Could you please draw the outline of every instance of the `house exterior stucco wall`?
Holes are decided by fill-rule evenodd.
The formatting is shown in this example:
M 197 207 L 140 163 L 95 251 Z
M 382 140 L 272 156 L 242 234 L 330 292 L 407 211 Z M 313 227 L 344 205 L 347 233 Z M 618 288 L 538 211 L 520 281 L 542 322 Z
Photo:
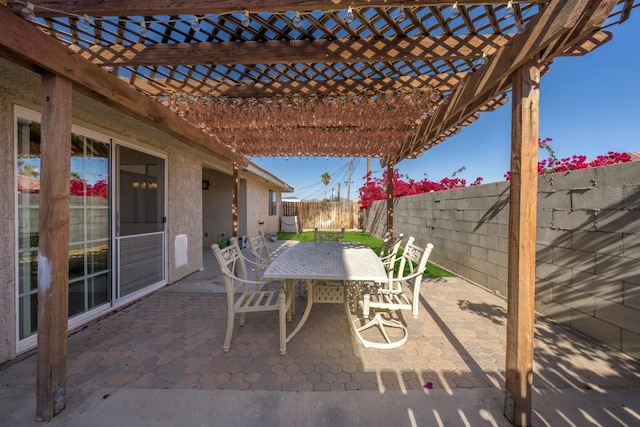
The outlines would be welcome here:
M 203 216 L 203 243 L 205 247 L 217 242 L 222 232 L 227 237 L 233 236 L 232 207 L 232 199 L 233 177 L 217 171 L 205 169 L 201 179 L 209 181 L 209 190 L 202 190 Z M 276 191 L 277 205 L 278 210 L 281 196 L 279 191 L 258 180 L 250 180 L 240 178 L 240 190 L 238 200 L 238 235 L 256 236 L 259 230 L 268 233 L 275 233 L 279 231 L 279 214 L 269 216 L 269 189 Z
M 168 216 L 167 232 L 168 240 L 168 282 L 172 283 L 200 269 L 203 264 L 202 240 L 203 236 L 202 229 L 203 207 L 201 183 L 202 179 L 202 166 L 200 161 L 195 157 L 180 150 L 171 148 L 168 153 Z M 175 269 L 174 254 L 175 247 L 174 242 L 175 236 L 186 233 L 188 240 L 188 264 Z
M 542 176 L 538 182 L 536 278 L 536 308 L 538 312 L 558 322 L 595 338 L 638 359 L 640 353 L 640 161 Z M 430 259 L 438 265 L 504 296 L 507 292 L 508 248 L 509 181 L 400 198 L 394 200 L 394 232 L 416 237 L 420 245 L 431 241 L 435 247 Z M 386 223 L 386 201 L 378 201 L 366 212 L 365 229 L 377 235 L 384 235 Z
M 277 233 L 279 230 L 279 214 L 281 195 L 278 191 L 259 181 L 251 181 L 247 183 L 246 197 L 247 215 L 247 232 L 249 236 L 256 236 L 259 230 L 265 233 Z M 276 192 L 276 215 L 269 215 L 269 191 L 270 189 Z
M 233 232 L 232 209 L 232 197 L 233 179 L 232 175 L 227 175 L 217 171 L 205 169 L 202 173 L 202 179 L 209 181 L 209 190 L 202 190 L 202 206 L 203 242 L 204 246 L 208 247 L 217 242 L 222 232 L 227 237 L 231 237 Z
M 220 167 L 220 161 L 212 156 L 205 155 L 187 147 L 175 138 L 135 119 L 97 102 L 79 93 L 73 92 L 73 124 L 95 131 L 133 147 L 148 150 L 167 159 L 167 208 L 166 243 L 167 277 L 170 283 L 200 269 L 202 265 L 202 226 L 201 174 L 203 161 Z M 14 110 L 16 105 L 35 111 L 40 111 L 41 83 L 40 76 L 0 58 L 0 157 L 0 239 L 7 244 L 0 246 L 0 363 L 16 357 L 16 294 L 15 195 Z M 188 265 L 175 270 L 173 261 L 174 237 L 183 233 L 188 235 Z

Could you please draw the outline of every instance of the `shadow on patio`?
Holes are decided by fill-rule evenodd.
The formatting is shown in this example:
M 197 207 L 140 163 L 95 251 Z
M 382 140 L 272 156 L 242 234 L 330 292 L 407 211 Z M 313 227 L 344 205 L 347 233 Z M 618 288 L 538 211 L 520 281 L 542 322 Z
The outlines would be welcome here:
M 74 333 L 69 339 L 68 370 L 69 407 L 50 424 L 69 425 L 98 416 L 96 407 L 107 405 L 126 422 L 134 422 L 151 408 L 160 405 L 148 420 L 171 425 L 174 416 L 183 426 L 205 422 L 222 425 L 229 419 L 237 425 L 323 424 L 347 425 L 368 420 L 379 426 L 388 417 L 399 425 L 508 425 L 502 413 L 504 374 L 506 301 L 458 278 L 426 280 L 422 293 L 423 309 L 419 319 L 405 317 L 410 334 L 409 342 L 395 350 L 364 349 L 352 336 L 341 305 L 315 304 L 307 324 L 288 345 L 286 357 L 278 355 L 277 317 L 271 313 L 248 315 L 245 327 L 236 326 L 230 353 L 221 351 L 227 314 L 222 282 L 211 269 L 211 260 L 206 262 L 207 269 L 151 295 Z M 640 389 L 640 364 L 554 324 L 537 319 L 533 405 L 536 424 L 595 425 L 632 425 L 640 422 L 638 401 L 630 397 Z M 35 359 L 34 355 L 0 370 L 1 418 L 13 425 L 28 425 L 33 422 L 35 403 Z M 278 416 L 268 410 L 254 409 L 274 400 L 274 394 L 261 395 L 264 391 L 278 392 Z M 234 410 L 247 411 L 246 405 L 255 405 L 251 418 L 228 418 Z M 225 390 L 206 397 L 187 390 Z M 287 399 L 296 399 L 295 407 L 281 408 Z M 207 414 L 217 400 L 217 415 Z M 201 405 L 199 399 L 205 399 L 199 412 L 190 405 Z M 282 420 L 285 415 L 295 417 L 290 423 Z M 297 312 L 290 327 L 300 318 Z M 133 407 L 129 414 L 124 407 Z

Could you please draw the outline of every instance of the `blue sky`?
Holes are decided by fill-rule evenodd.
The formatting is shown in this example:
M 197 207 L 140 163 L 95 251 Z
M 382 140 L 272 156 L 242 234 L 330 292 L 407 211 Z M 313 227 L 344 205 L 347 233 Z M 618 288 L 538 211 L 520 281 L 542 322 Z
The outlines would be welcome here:
M 550 71 L 541 78 L 540 103 L 540 136 L 553 138 L 552 146 L 558 158 L 581 154 L 586 155 L 589 160 L 609 151 L 627 152 L 640 151 L 640 82 L 637 77 L 640 73 L 640 10 L 635 9 L 627 22 L 606 29 L 613 32 L 613 40 L 585 56 L 558 58 L 551 64 Z M 417 180 L 425 178 L 436 180 L 449 176 L 464 165 L 466 170 L 456 176 L 464 178 L 469 183 L 480 177 L 484 178 L 483 183 L 502 181 L 504 173 L 509 170 L 510 148 L 511 103 L 493 112 L 482 114 L 478 120 L 454 136 L 426 152 L 418 159 L 402 161 L 395 167 L 403 174 Z M 328 187 L 327 196 L 337 192 L 337 184 L 341 182 L 341 195 L 345 197 L 349 161 L 352 160 L 351 199 L 358 198 L 358 188 L 363 184 L 367 161 L 362 158 L 291 158 L 251 158 L 255 163 L 268 170 L 294 187 L 297 191 L 284 195 L 306 199 L 323 198 L 325 189 L 319 177 L 327 171 L 333 178 Z M 371 167 L 375 176 L 381 176 L 380 159 L 371 159 Z

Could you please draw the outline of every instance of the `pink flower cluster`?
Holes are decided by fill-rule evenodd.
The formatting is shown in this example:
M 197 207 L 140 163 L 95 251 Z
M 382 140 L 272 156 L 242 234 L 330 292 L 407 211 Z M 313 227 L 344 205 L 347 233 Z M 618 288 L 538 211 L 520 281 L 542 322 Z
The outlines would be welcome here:
M 631 157 L 629 153 L 622 153 L 610 151 L 605 155 L 600 155 L 591 161 L 587 161 L 587 157 L 583 155 L 575 155 L 566 158 L 558 159 L 549 144 L 552 140 L 550 137 L 543 139 L 539 139 L 538 144 L 539 148 L 547 150 L 549 156 L 538 162 L 538 174 L 542 175 L 551 173 L 564 172 L 575 170 L 609 165 L 631 161 Z M 504 174 L 506 180 L 511 180 L 511 172 L 509 171 Z
M 548 151 L 548 157 L 538 162 L 538 173 L 543 174 L 559 172 L 602 166 L 631 161 L 630 153 L 620 153 L 611 151 L 604 155 L 597 156 L 594 160 L 588 162 L 585 155 L 576 155 L 558 160 L 550 144 L 553 140 L 547 137 L 538 141 L 539 148 Z M 456 174 L 465 170 L 464 166 L 453 173 L 451 178 L 444 178 L 439 181 L 433 181 L 426 179 L 416 181 L 400 174 L 399 170 L 395 169 L 393 179 L 393 198 L 397 197 L 458 188 L 462 188 L 467 186 L 466 180 L 459 178 L 454 178 Z M 386 170 L 380 178 L 373 178 L 370 171 L 365 177 L 366 183 L 359 189 L 360 197 L 360 210 L 369 208 L 373 201 L 386 199 L 387 175 Z M 484 178 L 478 177 L 471 185 L 480 185 Z M 511 172 L 506 172 L 504 176 L 508 181 L 511 177 Z
M 82 180 L 78 179 L 71 179 L 70 184 L 70 192 L 71 196 L 80 196 L 108 198 L 108 185 L 105 180 L 101 180 L 97 181 L 94 185 L 89 184 Z
M 395 169 L 393 179 L 393 198 L 398 197 L 419 194 L 434 191 L 438 191 L 466 187 L 467 183 L 465 179 L 459 178 L 444 178 L 437 182 L 426 179 L 416 181 L 400 174 L 399 170 Z M 364 185 L 359 189 L 360 197 L 360 209 L 366 209 L 370 207 L 373 201 L 386 199 L 387 177 L 387 172 L 385 171 L 381 178 L 373 178 L 370 172 L 364 177 L 366 180 Z M 481 185 L 483 178 L 479 177 L 469 185 Z

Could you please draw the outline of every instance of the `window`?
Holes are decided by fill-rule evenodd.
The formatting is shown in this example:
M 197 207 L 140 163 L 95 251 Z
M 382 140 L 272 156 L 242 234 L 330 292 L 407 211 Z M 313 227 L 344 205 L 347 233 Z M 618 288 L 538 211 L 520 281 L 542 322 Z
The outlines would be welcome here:
M 110 144 L 74 132 L 71 136 L 69 231 L 69 255 L 68 314 L 69 318 L 82 314 L 111 301 L 110 238 L 110 185 L 109 174 Z M 22 340 L 34 335 L 37 330 L 37 273 L 38 265 L 40 182 L 41 153 L 40 148 L 41 133 L 40 123 L 18 117 L 17 126 L 17 190 L 18 212 L 18 272 L 19 290 L 18 299 L 19 331 L 18 338 Z
M 269 190 L 269 216 L 273 216 L 277 214 L 277 206 L 276 202 L 277 202 L 276 192 L 272 190 Z

